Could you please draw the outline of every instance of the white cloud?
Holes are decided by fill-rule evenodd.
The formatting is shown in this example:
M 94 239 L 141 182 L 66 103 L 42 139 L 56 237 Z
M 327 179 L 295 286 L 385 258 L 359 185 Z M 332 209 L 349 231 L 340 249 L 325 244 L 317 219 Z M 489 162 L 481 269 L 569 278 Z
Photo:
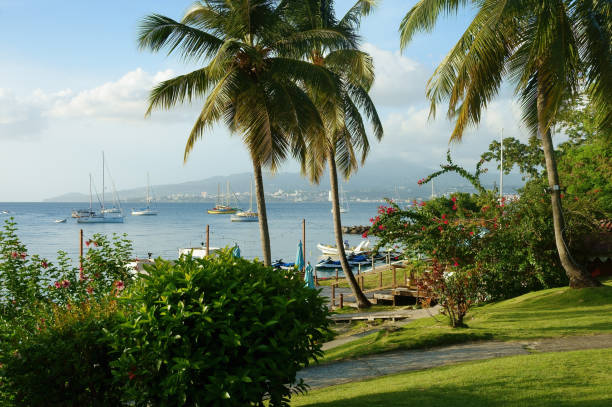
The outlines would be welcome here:
M 367 52 L 372 56 L 374 61 L 376 78 L 371 93 L 374 102 L 379 106 L 399 106 L 408 104 L 412 104 L 416 101 L 423 103 L 425 100 L 425 85 L 428 79 L 431 74 L 431 70 L 418 62 L 401 55 L 398 51 L 392 52 L 381 49 L 371 44 L 365 44 L 363 50 Z
M 45 126 L 46 119 L 43 116 L 43 112 L 42 108 L 35 98 L 28 100 L 19 99 L 11 90 L 0 88 L 0 139 L 15 138 L 26 138 L 36 134 Z

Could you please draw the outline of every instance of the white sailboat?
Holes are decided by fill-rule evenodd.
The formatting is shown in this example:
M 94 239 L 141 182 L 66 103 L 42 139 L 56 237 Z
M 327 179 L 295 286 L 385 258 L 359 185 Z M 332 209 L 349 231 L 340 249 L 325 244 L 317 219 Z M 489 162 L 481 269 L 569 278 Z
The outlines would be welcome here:
M 92 201 L 92 178 L 90 173 L 90 205 L 87 214 L 83 213 L 82 215 L 77 218 L 77 223 L 124 223 L 124 216 L 120 213 L 104 213 L 104 155 L 103 153 L 103 178 L 102 199 L 100 202 L 101 207 L 100 212 L 96 212 L 93 208 Z
M 106 202 L 103 202 L 104 207 L 101 211 L 102 213 L 115 214 L 123 214 L 123 211 L 120 205 L 120 200 L 116 190 L 115 184 L 109 169 L 106 164 L 105 168 L 108 172 L 109 177 L 111 181 L 112 192 L 113 200 L 113 206 L 109 207 L 106 207 Z
M 251 180 L 250 191 L 250 205 L 248 211 L 241 211 L 236 213 L 236 214 L 231 216 L 230 220 L 233 222 L 258 222 L 258 213 L 253 211 L 253 184 Z
M 151 207 L 152 198 L 150 192 L 150 188 L 149 175 L 147 172 L 147 176 L 146 199 L 146 208 L 133 208 L 131 212 L 131 216 L 151 216 L 158 215 L 159 211 Z
M 346 199 L 346 195 L 344 191 L 342 185 L 340 188 L 340 192 L 339 196 L 340 200 L 339 207 L 340 209 L 340 213 L 344 213 L 349 212 L 348 200 Z M 331 202 L 332 191 L 329 191 L 329 199 Z M 333 214 L 333 207 L 331 211 Z

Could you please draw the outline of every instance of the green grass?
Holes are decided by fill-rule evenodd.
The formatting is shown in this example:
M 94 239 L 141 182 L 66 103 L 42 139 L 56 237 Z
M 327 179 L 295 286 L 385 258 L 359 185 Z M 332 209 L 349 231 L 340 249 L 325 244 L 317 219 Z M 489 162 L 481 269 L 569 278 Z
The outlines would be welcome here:
M 396 406 L 459 407 L 468 406 L 472 407 L 505 406 L 554 407 L 577 406 L 602 407 L 612 405 L 612 349 L 525 355 L 465 363 L 421 371 L 398 374 L 370 380 L 329 387 L 292 398 L 291 407 L 304 406 L 332 407 L 347 406 L 353 407 Z
M 364 312 L 374 312 L 391 311 L 401 310 L 407 308 L 406 306 L 402 306 L 382 305 L 374 304 Z M 337 308 L 333 310 L 332 314 L 346 314 L 363 312 L 356 308 L 348 306 L 344 306 L 343 308 Z
M 398 330 L 378 332 L 326 351 L 322 363 L 400 349 L 414 349 L 486 339 L 507 340 L 518 340 L 575 335 L 583 335 L 612 332 L 612 280 L 608 280 L 603 287 L 582 289 L 556 288 L 534 292 L 509 300 L 474 308 L 466 318 L 467 328 L 453 329 L 448 326 L 444 317 L 440 316 L 415 321 Z

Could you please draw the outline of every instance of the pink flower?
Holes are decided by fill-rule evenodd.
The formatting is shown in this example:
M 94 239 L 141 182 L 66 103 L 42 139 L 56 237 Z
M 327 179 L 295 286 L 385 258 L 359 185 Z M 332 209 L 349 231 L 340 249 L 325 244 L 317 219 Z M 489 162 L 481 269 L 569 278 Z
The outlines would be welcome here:
M 396 210 L 392 207 L 388 207 L 387 210 L 387 214 L 391 214 Z
M 88 248 L 91 243 L 91 240 L 87 240 L 85 243 Z
M 417 183 L 419 185 L 421 185 L 423 181 L 422 180 L 418 180 Z
M 439 225 L 438 229 L 441 233 L 443 229 L 441 226 L 440 227 Z
M 48 263 L 47 262 L 43 260 L 41 263 L 41 266 L 46 269 L 48 267 Z
M 475 232 L 471 231 L 468 233 L 472 236 L 475 234 L 473 233 Z
M 370 218 L 369 221 L 372 223 L 374 223 L 374 218 Z
M 426 229 L 426 227 L 424 226 L 422 226 L 422 231 L 425 231 Z
M 448 220 L 444 220 L 444 224 L 448 224 L 449 223 Z
M 366 231 L 362 234 L 362 238 L 367 238 L 368 234 L 368 232 Z
M 12 252 L 11 255 L 12 258 L 14 259 L 18 257 L 18 253 L 16 252 Z
M 442 214 L 442 219 L 446 219 L 446 214 Z
M 125 288 L 124 283 L 120 280 L 119 280 L 115 282 L 115 286 L 118 291 L 122 291 Z
M 68 288 L 70 286 L 70 282 L 69 281 L 65 279 L 65 280 L 62 281 L 62 285 L 64 288 Z
M 452 209 L 455 210 L 457 210 L 457 205 L 455 205 L 457 204 L 453 205 Z
M 97 241 L 93 241 L 94 246 L 96 247 L 100 246 L 99 245 Z
M 61 288 L 61 283 L 58 281 L 57 280 L 54 284 L 55 287 L 57 288 Z
M 456 260 L 453 265 L 455 267 L 457 267 L 458 266 L 458 262 Z
M 385 226 L 383 225 L 379 225 L 378 228 L 380 230 L 385 230 Z
M 457 199 L 454 195 L 451 199 L 451 200 L 454 204 L 457 200 Z

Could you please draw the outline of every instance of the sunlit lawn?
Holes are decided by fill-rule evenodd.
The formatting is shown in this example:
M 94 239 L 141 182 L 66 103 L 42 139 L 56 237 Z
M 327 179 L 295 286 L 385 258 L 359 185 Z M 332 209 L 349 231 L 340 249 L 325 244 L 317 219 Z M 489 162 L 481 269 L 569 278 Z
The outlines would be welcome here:
M 293 397 L 291 406 L 311 406 L 326 407 L 347 406 L 354 407 L 397 406 L 458 407 L 518 406 L 541 407 L 577 406 L 602 407 L 612 406 L 612 349 L 525 355 L 474 362 L 388 376 L 376 379 L 335 386 L 309 392 L 305 395 Z

